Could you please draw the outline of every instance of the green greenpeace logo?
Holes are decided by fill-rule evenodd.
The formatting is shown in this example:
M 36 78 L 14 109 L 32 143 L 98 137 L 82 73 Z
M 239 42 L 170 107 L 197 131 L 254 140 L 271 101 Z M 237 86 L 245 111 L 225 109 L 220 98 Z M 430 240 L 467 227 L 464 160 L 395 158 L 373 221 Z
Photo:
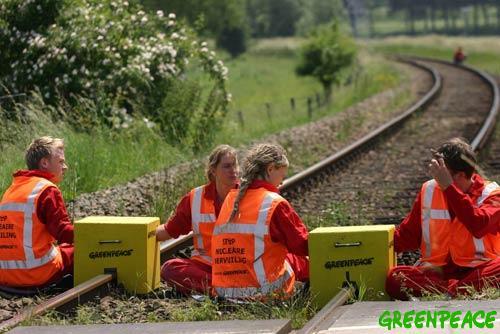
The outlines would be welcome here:
M 397 328 L 407 328 L 405 329 L 415 328 L 419 329 L 424 328 L 445 328 L 445 323 L 449 323 L 449 327 L 454 328 L 468 329 L 477 328 L 493 328 L 497 311 L 486 312 L 481 310 L 473 312 L 469 311 L 450 311 L 446 310 L 432 311 L 418 311 L 412 310 L 402 313 L 399 311 L 384 311 L 379 318 L 379 325 L 389 330 Z

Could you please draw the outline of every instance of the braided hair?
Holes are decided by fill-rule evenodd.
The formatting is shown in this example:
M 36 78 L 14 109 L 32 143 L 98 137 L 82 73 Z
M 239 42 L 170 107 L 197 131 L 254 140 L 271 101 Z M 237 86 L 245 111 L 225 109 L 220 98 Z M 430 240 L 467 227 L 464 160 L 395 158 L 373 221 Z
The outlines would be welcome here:
M 239 190 L 230 216 L 228 221 L 231 222 L 235 217 L 239 209 L 239 205 L 249 186 L 254 180 L 259 178 L 265 180 L 267 177 L 267 167 L 272 163 L 276 168 L 287 167 L 289 164 L 288 160 L 286 156 L 286 151 L 280 145 L 267 143 L 255 145 L 249 150 L 243 162 L 241 182 Z

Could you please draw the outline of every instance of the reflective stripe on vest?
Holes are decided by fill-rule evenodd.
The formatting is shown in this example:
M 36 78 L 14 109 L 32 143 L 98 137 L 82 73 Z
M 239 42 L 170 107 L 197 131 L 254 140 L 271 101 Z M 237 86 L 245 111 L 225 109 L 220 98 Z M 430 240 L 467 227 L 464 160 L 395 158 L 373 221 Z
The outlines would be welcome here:
M 242 298 L 252 296 L 259 294 L 269 294 L 276 290 L 280 289 L 293 275 L 293 271 L 291 267 L 287 261 L 285 261 L 285 273 L 273 282 L 269 283 L 258 288 L 254 287 L 238 288 L 225 287 L 227 288 L 216 287 L 215 289 L 218 295 L 227 298 Z
M 498 184 L 496 182 L 492 182 L 485 186 L 481 195 L 477 200 L 476 205 L 479 207 L 490 194 L 494 191 L 500 188 Z M 484 242 L 483 238 L 478 239 L 478 238 L 473 237 L 474 244 L 476 257 L 480 258 L 484 258 L 485 249 Z
M 252 287 L 238 288 L 232 288 L 216 287 L 215 289 L 220 296 L 237 298 L 252 295 L 259 293 L 267 294 L 282 287 L 294 273 L 289 265 L 285 260 L 285 273 L 273 282 L 268 282 L 265 271 L 263 261 L 263 256 L 265 249 L 264 236 L 269 234 L 269 229 L 266 223 L 268 214 L 273 202 L 277 198 L 281 198 L 277 193 L 268 192 L 264 198 L 260 206 L 256 224 L 242 224 L 229 222 L 222 225 L 216 225 L 214 229 L 213 235 L 218 235 L 222 233 L 247 234 L 252 234 L 255 236 L 254 241 L 254 260 L 253 268 L 260 286 L 259 288 Z
M 30 269 L 38 267 L 50 262 L 58 255 L 58 251 L 53 244 L 46 254 L 39 258 L 35 258 L 35 255 L 33 251 L 33 225 L 32 214 L 36 211 L 35 200 L 44 186 L 51 183 L 45 180 L 41 180 L 36 185 L 28 197 L 27 203 L 6 203 L 0 205 L 0 211 L 22 212 L 24 224 L 23 231 L 23 244 L 25 259 L 27 260 L 0 260 L 0 269 Z
M 430 227 L 430 223 L 431 219 L 440 219 L 452 221 L 448 210 L 440 210 L 432 209 L 432 204 L 435 188 L 437 184 L 435 180 L 429 180 L 427 183 L 423 198 L 422 223 L 422 236 L 425 247 L 425 258 L 430 257 L 431 256 Z M 493 182 L 485 186 L 481 195 L 476 201 L 476 205 L 478 208 L 492 192 L 499 189 L 500 187 L 497 183 Z M 485 247 L 483 238 L 478 239 L 472 236 L 475 249 L 475 254 L 477 258 L 484 259 Z
M 193 237 L 196 238 L 198 250 L 196 247 L 192 253 L 192 256 L 198 256 L 210 262 L 212 261 L 211 257 L 207 255 L 207 250 L 204 244 L 202 235 L 200 229 L 200 223 L 215 223 L 216 219 L 215 214 L 211 214 L 201 213 L 203 191 L 205 186 L 201 186 L 194 189 L 193 200 L 191 206 L 191 216 L 193 233 Z M 200 250 L 206 253 L 201 255 Z
M 499 189 L 500 187 L 496 182 L 491 182 L 484 188 L 482 193 L 480 197 L 478 198 L 477 202 L 477 206 L 483 205 L 482 204 L 486 198 L 490 195 L 492 191 Z
M 430 180 L 427 184 L 423 199 L 422 222 L 422 237 L 425 244 L 425 257 L 429 257 L 431 254 L 430 231 L 431 210 L 432 204 L 433 195 L 436 184 L 435 180 Z

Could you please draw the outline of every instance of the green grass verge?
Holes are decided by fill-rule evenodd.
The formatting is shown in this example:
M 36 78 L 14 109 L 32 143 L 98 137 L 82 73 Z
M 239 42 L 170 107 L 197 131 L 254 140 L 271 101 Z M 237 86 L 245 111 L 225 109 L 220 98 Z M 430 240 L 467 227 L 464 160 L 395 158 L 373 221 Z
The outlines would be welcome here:
M 18 169 L 25 168 L 23 149 L 28 145 L 32 138 L 43 135 L 49 135 L 64 138 L 66 144 L 65 154 L 69 169 L 61 186 L 66 199 L 74 198 L 77 194 L 89 192 L 109 187 L 118 183 L 122 183 L 133 178 L 176 163 L 187 158 L 189 154 L 167 144 L 155 133 L 139 122 L 135 124 L 134 128 L 120 134 L 114 134 L 104 129 L 96 129 L 90 133 L 75 132 L 64 123 L 43 124 L 44 116 L 38 113 L 33 119 L 35 124 L 31 125 L 23 135 L 18 135 L 15 143 L 4 145 L 0 159 L 0 188 L 2 192 L 10 185 L 12 172 Z

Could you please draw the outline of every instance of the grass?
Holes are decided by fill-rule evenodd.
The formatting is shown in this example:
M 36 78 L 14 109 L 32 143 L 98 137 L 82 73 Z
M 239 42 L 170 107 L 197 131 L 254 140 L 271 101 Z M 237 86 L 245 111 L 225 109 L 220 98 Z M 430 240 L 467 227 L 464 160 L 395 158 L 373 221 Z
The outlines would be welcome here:
M 173 300 L 168 306 L 161 299 L 153 301 L 136 297 L 125 297 L 121 300 L 109 301 L 111 308 L 102 307 L 109 302 L 98 301 L 78 306 L 75 311 L 69 315 L 65 315 L 56 311 L 51 311 L 23 322 L 24 326 L 47 325 L 102 324 L 144 322 L 162 322 L 169 321 L 178 322 L 234 320 L 238 319 L 251 320 L 276 319 L 292 319 L 292 328 L 297 329 L 302 327 L 317 311 L 313 304 L 311 297 L 300 294 L 287 300 L 279 299 L 273 299 L 265 301 L 258 301 L 238 303 L 219 301 L 208 298 L 198 302 L 191 299 L 182 300 Z M 133 302 L 135 311 L 130 312 L 130 306 Z
M 359 67 L 351 73 L 344 73 L 343 84 L 334 88 L 332 104 L 318 109 L 316 105 L 316 94 L 323 101 L 322 89 L 319 84 L 311 78 L 301 78 L 296 76 L 293 71 L 297 58 L 296 54 L 288 50 L 290 44 L 278 39 L 277 44 L 281 42 L 285 45 L 280 49 L 275 45 L 266 52 L 261 51 L 247 55 L 244 63 L 234 64 L 229 63 L 230 71 L 234 77 L 229 83 L 234 96 L 234 102 L 224 128 L 217 137 L 217 142 L 225 142 L 237 145 L 247 143 L 257 138 L 294 126 L 300 125 L 340 111 L 376 93 L 395 86 L 401 78 L 398 72 L 387 61 L 361 50 L 359 57 Z M 312 98 L 314 109 L 311 118 L 308 114 L 307 97 Z M 237 114 L 240 110 L 244 121 L 242 126 Z M 291 106 L 291 98 L 295 98 L 295 110 Z M 258 47 L 262 49 L 266 45 L 263 41 Z M 269 103 L 269 113 L 265 103 Z M 235 86 L 234 82 L 240 83 Z
M 500 284 L 493 278 L 483 278 L 483 285 L 481 289 L 477 290 L 472 285 L 468 286 L 468 285 L 457 288 L 456 294 L 452 297 L 447 293 L 443 292 L 439 287 L 421 287 L 422 291 L 422 296 L 417 297 L 418 300 L 425 301 L 439 301 L 450 300 L 451 298 L 459 300 L 495 300 L 500 299 Z M 403 291 L 412 298 L 413 294 L 411 290 L 403 286 Z
M 199 166 L 193 166 L 173 183 L 161 183 L 157 189 L 153 192 L 148 214 L 149 216 L 160 217 L 161 222 L 166 221 L 170 214 L 175 208 L 180 198 L 186 191 L 205 182 L 204 169 Z
M 115 184 L 124 182 L 140 175 L 157 170 L 165 166 L 174 164 L 188 155 L 177 148 L 168 145 L 156 134 L 139 122 L 128 132 L 121 134 L 115 134 L 103 129 L 96 129 L 89 133 L 73 131 L 69 126 L 60 122 L 53 122 L 34 105 L 32 111 L 31 125 L 24 125 L 26 131 L 22 135 L 18 134 L 13 144 L 4 144 L 0 158 L 0 191 L 4 191 L 11 181 L 10 174 L 15 170 L 24 168 L 24 158 L 23 149 L 28 145 L 32 138 L 47 134 L 65 139 L 66 145 L 65 153 L 69 166 L 68 173 L 62 185 L 63 192 L 68 200 L 79 194 L 109 187 Z

